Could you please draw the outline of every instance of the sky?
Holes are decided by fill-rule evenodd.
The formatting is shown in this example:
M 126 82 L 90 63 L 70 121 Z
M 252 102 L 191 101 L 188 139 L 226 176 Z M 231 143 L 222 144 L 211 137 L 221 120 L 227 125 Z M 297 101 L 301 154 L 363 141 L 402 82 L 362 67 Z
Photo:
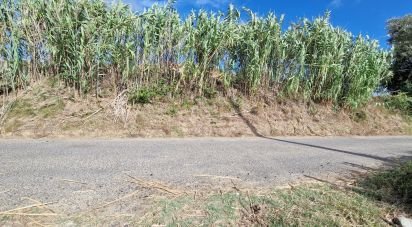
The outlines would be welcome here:
M 265 0 L 177 0 L 176 7 L 181 14 L 185 16 L 192 10 L 203 9 L 210 11 L 225 11 L 229 4 L 233 4 L 238 8 L 246 7 L 256 12 L 261 16 L 264 16 L 271 11 L 278 15 L 285 14 L 285 28 L 292 22 L 295 22 L 304 17 L 311 19 L 323 14 L 328 10 L 332 11 L 331 18 L 332 25 L 341 27 L 351 32 L 355 35 L 362 34 L 378 40 L 383 48 L 389 48 L 387 42 L 386 21 L 391 18 L 398 17 L 408 14 L 412 14 L 412 0 Z M 161 1 L 145 0 L 122 0 L 131 5 L 133 10 L 140 11 L 156 2 L 165 3 Z

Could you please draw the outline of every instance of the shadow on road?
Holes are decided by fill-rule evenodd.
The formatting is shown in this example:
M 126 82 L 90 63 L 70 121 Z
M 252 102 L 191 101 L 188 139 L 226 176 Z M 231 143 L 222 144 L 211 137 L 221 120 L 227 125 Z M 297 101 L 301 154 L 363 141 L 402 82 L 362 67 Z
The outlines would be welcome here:
M 239 106 L 231 97 L 230 102 L 237 115 L 241 118 L 250 129 L 255 136 L 266 139 L 291 144 L 303 146 L 320 149 L 330 151 L 342 153 L 361 157 L 374 159 L 377 160 L 384 162 L 389 165 L 399 163 L 397 162 L 402 161 L 405 159 L 412 159 L 412 155 L 411 156 L 407 156 L 400 158 L 387 158 L 374 155 L 367 154 L 349 151 L 333 148 L 322 146 L 310 144 L 299 142 L 287 140 L 274 138 L 265 136 L 259 133 L 256 127 L 252 124 L 248 118 L 244 116 Z M 412 150 L 408 152 L 412 154 Z

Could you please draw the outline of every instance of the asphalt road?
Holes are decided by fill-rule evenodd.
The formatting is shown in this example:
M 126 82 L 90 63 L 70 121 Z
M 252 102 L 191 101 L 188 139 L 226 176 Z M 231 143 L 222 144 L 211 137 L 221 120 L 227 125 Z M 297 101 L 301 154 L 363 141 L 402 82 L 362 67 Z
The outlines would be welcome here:
M 412 159 L 412 137 L 371 137 L 291 138 L 235 138 L 163 139 L 113 139 L 63 140 L 0 140 L 0 211 L 24 205 L 24 198 L 28 197 L 45 202 L 55 202 L 65 210 L 76 211 L 119 197 L 135 189 L 127 180 L 125 173 L 140 178 L 165 182 L 169 184 L 187 187 L 199 187 L 211 184 L 218 185 L 229 179 L 258 186 L 271 186 L 304 179 L 311 176 L 323 179 L 329 175 L 342 175 L 390 164 L 400 160 Z

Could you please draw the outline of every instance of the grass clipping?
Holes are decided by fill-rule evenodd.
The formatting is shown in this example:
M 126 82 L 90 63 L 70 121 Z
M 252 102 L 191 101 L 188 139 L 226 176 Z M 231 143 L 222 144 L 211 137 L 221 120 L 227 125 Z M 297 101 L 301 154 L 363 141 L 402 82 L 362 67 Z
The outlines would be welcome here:
M 233 178 L 207 175 L 198 175 L 198 177 L 210 177 L 219 181 L 222 187 L 217 189 L 194 189 L 177 188 L 164 183 L 137 178 L 125 173 L 128 182 L 136 186 L 136 189 L 128 194 L 75 215 L 64 217 L 47 207 L 48 203 L 44 203 L 28 198 L 34 204 L 5 211 L 0 213 L 0 224 L 15 223 L 16 219 L 20 223 L 44 226 L 48 223 L 77 223 L 81 226 L 106 226 L 115 219 L 131 226 L 384 226 L 393 225 L 393 220 L 400 215 L 410 214 L 410 191 L 412 167 L 411 161 L 391 169 L 370 173 L 364 178 L 349 185 L 324 181 L 320 183 L 303 183 L 299 185 L 280 188 L 270 188 L 260 189 L 247 187 Z M 128 203 L 138 203 L 139 193 L 143 193 L 150 204 L 139 216 L 134 213 L 113 215 L 113 211 L 109 207 L 126 205 Z M 145 206 L 149 204 L 140 204 Z
M 226 192 L 220 191 L 212 193 L 197 193 L 183 194 L 177 197 L 160 199 L 155 207 L 135 224 L 147 225 L 172 226 L 217 226 L 251 226 L 255 225 L 262 226 L 375 226 L 387 226 L 384 217 L 385 211 L 375 202 L 367 197 L 356 193 L 338 189 L 324 184 L 312 184 L 284 189 L 280 189 L 272 191 L 240 190 L 236 187 Z
M 229 179 L 233 186 L 225 191 L 221 189 L 213 191 L 199 191 L 179 193 L 169 193 L 167 197 L 159 199 L 151 211 L 146 213 L 136 224 L 144 225 L 175 226 L 284 226 L 383 226 L 394 225 L 394 220 L 400 216 L 407 216 L 411 214 L 412 168 L 412 160 L 389 169 L 377 170 L 369 173 L 363 178 L 349 184 L 342 181 L 342 185 L 325 181 L 317 184 L 310 183 L 276 189 L 243 189 L 231 179 Z M 169 187 L 169 191 L 177 192 Z

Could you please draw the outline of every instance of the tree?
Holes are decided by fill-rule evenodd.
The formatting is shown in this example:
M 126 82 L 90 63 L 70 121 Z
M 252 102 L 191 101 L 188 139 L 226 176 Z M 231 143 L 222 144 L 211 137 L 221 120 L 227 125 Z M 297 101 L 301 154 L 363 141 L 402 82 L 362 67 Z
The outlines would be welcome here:
M 412 96 L 412 15 L 406 15 L 406 16 L 389 20 L 387 25 L 387 29 L 389 33 L 390 37 L 389 42 L 393 47 L 394 60 L 392 65 L 392 69 L 394 73 L 393 78 L 389 82 L 389 89 L 393 91 L 400 92 L 398 91 L 405 92 Z

